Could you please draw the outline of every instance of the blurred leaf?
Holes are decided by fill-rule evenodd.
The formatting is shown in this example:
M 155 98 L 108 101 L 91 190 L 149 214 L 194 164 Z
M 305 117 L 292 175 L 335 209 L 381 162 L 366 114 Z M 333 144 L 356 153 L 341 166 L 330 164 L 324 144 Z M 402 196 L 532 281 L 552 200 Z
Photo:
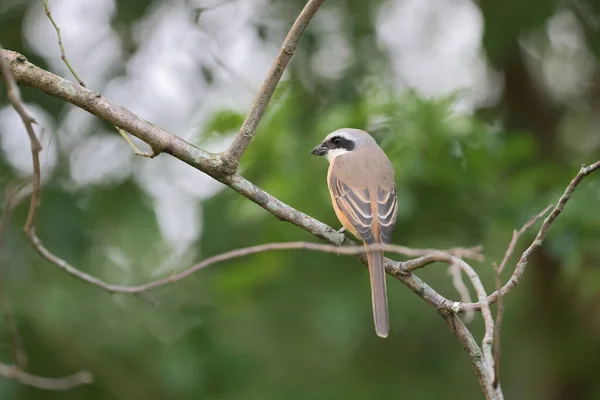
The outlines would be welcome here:
M 214 113 L 206 124 L 204 129 L 206 133 L 220 135 L 225 134 L 229 134 L 235 131 L 239 130 L 244 120 L 244 115 L 239 112 L 232 110 L 224 110 Z

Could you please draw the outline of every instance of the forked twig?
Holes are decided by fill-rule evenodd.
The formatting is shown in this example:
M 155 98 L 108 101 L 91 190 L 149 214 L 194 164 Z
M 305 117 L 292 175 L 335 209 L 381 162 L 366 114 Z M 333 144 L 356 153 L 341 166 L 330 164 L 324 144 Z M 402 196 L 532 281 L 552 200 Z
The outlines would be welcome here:
M 504 296 L 512 290 L 520 281 L 525 271 L 530 257 L 534 251 L 540 248 L 550 228 L 556 219 L 562 212 L 566 204 L 571 198 L 574 191 L 584 178 L 596 171 L 600 168 L 600 160 L 588 166 L 582 166 L 579 171 L 566 188 L 550 214 L 545 219 L 535 238 L 528 248 L 523 252 L 519 260 L 511 277 L 501 289 L 497 290 L 488 297 L 489 304 L 494 303 L 498 300 L 498 296 Z M 458 306 L 458 311 L 464 311 L 468 309 L 480 309 L 480 303 L 463 303 Z
M 545 216 L 552 207 L 552 203 L 542 211 L 533 217 L 518 230 L 514 230 L 511 240 L 505 253 L 500 265 L 494 265 L 495 275 L 496 289 L 499 293 L 502 285 L 501 274 L 505 266 L 513 253 L 519 238 L 539 220 Z M 500 384 L 500 367 L 501 345 L 501 337 L 500 333 L 504 311 L 503 298 L 501 293 L 497 298 L 497 309 L 494 334 L 494 366 L 493 385 L 494 389 L 498 389 Z

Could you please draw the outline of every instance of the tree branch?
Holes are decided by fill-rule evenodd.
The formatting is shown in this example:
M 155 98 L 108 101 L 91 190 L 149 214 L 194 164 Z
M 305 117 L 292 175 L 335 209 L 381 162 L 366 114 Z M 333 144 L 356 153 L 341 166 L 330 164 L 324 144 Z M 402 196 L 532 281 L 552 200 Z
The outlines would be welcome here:
M 7 87 L 7 93 L 9 101 L 22 120 L 29 136 L 33 163 L 33 186 L 29 211 L 24 229 L 27 237 L 35 244 L 35 240 L 39 241 L 35 232 L 35 219 L 41 191 L 41 178 L 39 154 L 42 148 L 33 128 L 35 121 L 22 102 L 19 90 L 13 77 L 8 64 L 3 57 L 0 57 L 0 71 Z M 0 363 L 0 375 L 16 380 L 24 384 L 50 390 L 67 390 L 76 386 L 92 382 L 92 375 L 88 372 L 80 372 L 65 378 L 43 378 L 25 372 L 21 369 L 26 361 L 25 354 L 21 346 L 15 324 L 12 328 L 14 350 L 16 354 L 16 359 L 19 366 L 11 366 Z M 6 202 L 6 207 L 4 214 L 8 213 L 5 219 L 9 217 L 12 206 L 11 201 Z M 3 218 L 3 224 L 8 222 Z
M 485 360 L 482 352 L 471 333 L 460 319 L 454 314 L 450 314 L 448 315 L 443 315 L 444 320 L 452 332 L 460 342 L 464 349 L 467 353 L 473 367 L 482 391 L 486 400 L 497 400 L 492 385 L 492 381 L 487 369 Z
M 463 260 L 457 257 L 446 253 L 439 252 L 435 252 L 416 259 L 407 261 L 403 263 L 403 267 L 409 271 L 413 271 L 419 268 L 422 268 L 434 262 L 442 262 L 451 266 L 456 265 L 465 273 L 470 280 L 478 296 L 478 304 L 480 304 L 485 326 L 485 332 L 481 348 L 483 355 L 483 361 L 485 365 L 488 376 L 493 376 L 494 366 L 494 359 L 492 355 L 492 351 L 494 327 L 494 322 L 489 305 L 487 295 L 484 287 L 478 275 L 472 267 Z M 458 305 L 461 303 L 453 303 L 452 310 L 458 314 Z
M 520 237 L 540 219 L 552 208 L 552 203 L 542 211 L 531 218 L 528 222 L 523 225 L 519 231 L 514 230 L 510 243 L 499 266 L 494 265 L 494 267 L 496 278 L 496 291 L 500 290 L 502 285 L 501 274 L 505 266 L 512 254 Z M 494 373 L 493 386 L 496 390 L 500 388 L 500 367 L 501 345 L 501 337 L 500 333 L 504 310 L 503 299 L 502 293 L 497 298 L 497 309 L 494 333 Z
M 62 40 L 61 31 L 58 25 L 55 21 L 49 9 L 48 0 L 40 0 L 47 17 L 53 26 L 55 30 L 57 37 L 61 55 L 61 58 L 73 76 L 81 87 L 87 87 L 83 80 L 79 76 L 66 55 L 66 52 Z M 115 127 L 119 134 L 123 137 L 134 152 L 137 155 L 150 158 L 153 158 L 159 154 L 152 148 L 151 152 L 140 151 L 131 140 L 126 132 L 122 129 L 116 126 Z
M 519 260 L 511 277 L 501 289 L 497 290 L 488 297 L 489 304 L 491 304 L 497 301 L 499 296 L 504 296 L 512 290 L 520 281 L 524 273 L 531 254 L 541 246 L 551 226 L 556 219 L 562 212 L 566 204 L 570 199 L 574 191 L 584 178 L 600 168 L 600 160 L 586 167 L 584 164 L 577 174 L 571 181 L 560 198 L 557 204 L 549 215 L 544 221 L 534 240 L 524 252 Z M 458 311 L 464 311 L 468 309 L 480 309 L 480 303 L 463 303 L 458 306 Z
M 64 260 L 56 256 L 43 246 L 38 239 L 33 245 L 43 258 L 52 263 L 67 273 L 85 282 L 101 288 L 110 293 L 131 294 L 137 294 L 175 283 L 188 277 L 198 271 L 214 264 L 259 253 L 266 252 L 288 250 L 304 250 L 347 255 L 358 255 L 360 260 L 367 260 L 363 253 L 368 250 L 382 250 L 399 254 L 405 254 L 405 247 L 401 246 L 377 244 L 366 246 L 339 247 L 334 245 L 321 244 L 308 242 L 294 242 L 270 243 L 236 249 L 207 258 L 181 271 L 153 281 L 138 285 L 130 286 L 111 284 L 84 272 L 76 268 Z M 386 271 L 397 277 L 411 276 L 404 266 L 414 260 L 406 262 L 396 262 L 390 260 L 386 265 Z M 438 261 L 451 263 L 459 259 L 449 254 L 438 252 L 433 262 Z M 419 285 L 415 289 L 420 292 L 428 290 L 425 286 Z M 435 296 L 440 296 L 443 302 L 448 301 L 435 292 Z M 467 265 L 464 261 L 460 260 L 463 264 Z
M 93 383 L 93 377 L 88 371 L 81 371 L 67 377 L 55 378 L 50 378 L 33 375 L 23 371 L 16 366 L 4 364 L 0 363 L 0 376 L 17 381 L 23 384 L 41 389 L 47 390 L 64 391 L 72 389 L 79 386 Z
M 109 101 L 100 94 L 44 70 L 28 62 L 26 58 L 20 54 L 9 50 L 0 50 L 0 55 L 7 61 L 10 71 L 18 83 L 38 89 L 51 96 L 61 99 L 87 111 L 111 124 L 126 130 L 160 152 L 164 151 L 170 154 L 177 154 L 177 158 L 212 176 L 218 174 L 218 169 L 222 164 L 217 155 L 206 152 L 196 147 L 134 114 L 128 110 Z
M 66 52 L 62 40 L 61 30 L 53 18 L 48 6 L 48 0 L 39 0 L 43 7 L 46 15 L 49 20 L 53 26 L 55 30 L 57 37 L 61 55 L 61 59 L 65 64 L 80 86 L 86 87 L 84 82 L 79 76 L 70 62 L 66 55 Z
M 235 173 L 242 157 L 254 136 L 255 132 L 280 79 L 287 66 L 288 62 L 294 53 L 300 38 L 308 24 L 319 8 L 324 0 L 309 0 L 289 31 L 272 66 L 267 75 L 254 101 L 248 114 L 234 140 L 227 150 L 222 155 L 222 159 L 225 163 L 227 169 L 230 174 Z
M 448 269 L 450 274 L 452 278 L 452 283 L 456 290 L 459 295 L 461 302 L 466 303 L 471 302 L 471 298 L 469 290 L 464 281 L 462 275 L 462 271 L 458 264 L 452 264 Z M 465 314 L 463 319 L 466 324 L 470 323 L 473 319 L 475 315 L 475 310 L 467 310 Z

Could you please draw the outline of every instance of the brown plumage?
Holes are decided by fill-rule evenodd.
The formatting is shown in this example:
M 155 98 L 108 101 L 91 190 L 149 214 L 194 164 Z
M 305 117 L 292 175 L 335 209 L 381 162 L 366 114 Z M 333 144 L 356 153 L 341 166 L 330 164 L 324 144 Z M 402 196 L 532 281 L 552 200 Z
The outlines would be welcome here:
M 327 181 L 335 213 L 344 227 L 365 244 L 382 243 L 390 243 L 397 215 L 397 201 L 393 167 L 385 154 L 366 132 L 355 130 L 343 129 L 328 135 L 324 142 L 313 150 L 313 154 L 322 155 L 327 154 L 330 159 Z M 387 337 L 389 332 L 389 323 L 384 264 L 383 251 L 367 252 L 371 285 L 374 321 L 377 334 L 381 337 Z M 341 137 L 341 141 L 335 139 Z

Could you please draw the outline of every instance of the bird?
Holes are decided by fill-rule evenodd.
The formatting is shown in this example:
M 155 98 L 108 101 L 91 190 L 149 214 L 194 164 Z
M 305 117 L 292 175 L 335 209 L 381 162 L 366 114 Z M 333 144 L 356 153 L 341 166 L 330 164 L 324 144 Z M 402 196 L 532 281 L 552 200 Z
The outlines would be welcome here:
M 398 204 L 393 166 L 390 160 L 371 135 L 362 130 L 350 128 L 342 128 L 328 134 L 322 142 L 311 150 L 311 155 L 324 156 L 329 162 L 327 183 L 335 213 L 345 230 L 350 232 L 365 245 L 377 243 L 390 244 L 397 217 Z M 389 320 L 383 251 L 367 251 L 374 322 L 376 334 L 385 339 L 389 333 Z

